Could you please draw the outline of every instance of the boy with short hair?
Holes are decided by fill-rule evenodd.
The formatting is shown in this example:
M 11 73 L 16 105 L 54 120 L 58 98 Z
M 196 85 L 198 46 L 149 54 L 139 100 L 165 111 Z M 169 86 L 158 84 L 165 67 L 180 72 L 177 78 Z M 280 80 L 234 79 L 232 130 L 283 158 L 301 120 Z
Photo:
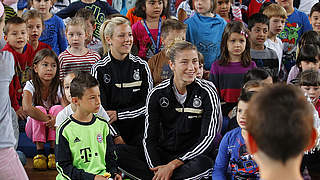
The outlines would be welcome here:
M 265 41 L 266 41 L 269 30 L 269 20 L 267 16 L 263 14 L 259 13 L 255 13 L 257 14 L 252 15 L 249 20 L 248 23 L 249 35 L 250 33 L 251 47 L 250 52 L 252 60 L 256 63 L 257 67 L 269 68 L 274 82 L 278 80 L 279 68 L 279 64 L 278 57 L 276 53 L 276 52 L 269 48 L 264 45 Z
M 266 10 L 263 10 L 263 14 L 267 16 L 269 19 L 269 29 L 268 38 L 264 44 L 265 44 L 265 46 L 275 51 L 277 54 L 279 62 L 279 71 L 280 69 L 279 75 L 279 79 L 280 81 L 284 81 L 286 77 L 286 72 L 282 62 L 283 48 L 283 44 L 281 40 L 277 36 L 283 31 L 286 19 L 287 19 L 287 13 L 284 8 L 277 4 L 271 4 L 264 9 Z
M 256 161 L 260 168 L 261 179 L 267 180 L 280 179 L 282 180 L 303 179 L 300 173 L 300 168 L 303 152 L 313 147 L 314 146 L 317 133 L 313 126 L 313 110 L 310 103 L 306 99 L 303 92 L 296 86 L 279 84 L 273 86 L 267 87 L 252 98 L 249 102 L 246 127 L 248 132 L 246 144 L 249 150 L 254 156 Z M 296 108 L 291 108 L 293 103 Z
M 81 8 L 75 15 L 75 17 L 79 17 L 84 19 L 86 24 L 87 30 L 87 36 L 88 36 L 85 42 L 85 46 L 89 49 L 91 49 L 97 52 L 98 52 L 101 47 L 102 49 L 102 44 L 99 36 L 96 35 L 98 34 L 94 34 L 94 30 L 95 31 L 97 27 L 95 22 L 95 18 L 91 9 Z
M 313 30 L 317 32 L 319 35 L 320 33 L 320 4 L 319 2 L 315 4 L 311 9 L 309 17 L 311 25 L 312 25 Z
M 163 23 L 161 27 L 161 33 L 162 43 L 164 47 L 164 49 L 157 54 L 152 57 L 148 60 L 148 64 L 150 69 L 155 86 L 161 83 L 163 80 L 168 79 L 172 76 L 172 72 L 169 66 L 168 61 L 170 60 L 166 55 L 166 47 L 170 46 L 171 42 L 172 44 L 175 39 L 185 40 L 186 36 L 186 33 L 187 25 L 182 22 L 179 21 L 174 19 L 168 19 L 163 22 Z
M 76 112 L 66 119 L 59 127 L 57 131 L 56 148 L 56 153 L 57 169 L 59 173 L 56 179 L 108 179 L 104 176 L 108 171 L 115 180 L 121 180 L 121 176 L 118 174 L 115 150 L 112 138 L 109 129 L 108 122 L 104 119 L 93 114 L 98 112 L 100 107 L 100 94 L 98 81 L 88 73 L 82 72 L 72 80 L 70 87 L 70 92 L 72 97 L 72 101 L 76 106 Z
M 283 61 L 287 72 L 289 72 L 292 66 L 295 65 L 296 56 L 297 44 L 299 40 L 303 33 L 313 29 L 306 14 L 293 7 L 293 0 L 285 0 L 287 1 L 279 0 L 275 0 L 277 3 L 285 9 L 287 13 L 287 17 L 284 30 L 279 34 L 279 37 L 282 41 L 284 45 L 284 54 Z
M 11 17 L 6 23 L 4 30 L 4 38 L 7 43 L 1 51 L 7 51 L 11 52 L 14 58 L 15 64 L 15 74 L 10 84 L 10 91 L 9 89 L 11 104 L 15 111 L 19 119 L 26 119 L 27 115 L 23 110 L 21 105 L 22 101 L 22 90 L 25 84 L 31 77 L 31 71 L 34 54 L 33 48 L 27 43 L 28 39 L 27 29 L 25 21 L 19 17 Z

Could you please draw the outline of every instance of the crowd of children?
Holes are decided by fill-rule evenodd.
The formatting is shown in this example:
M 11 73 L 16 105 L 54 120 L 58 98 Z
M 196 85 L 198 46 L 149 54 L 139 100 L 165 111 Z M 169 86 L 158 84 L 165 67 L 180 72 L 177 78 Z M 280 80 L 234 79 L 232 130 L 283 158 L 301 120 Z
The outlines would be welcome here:
M 58 173 L 57 179 L 106 179 L 110 177 L 117 180 L 127 177 L 134 179 L 199 179 L 203 178 L 222 179 L 275 179 L 276 175 L 282 179 L 320 178 L 320 1 L 309 8 L 300 3 L 308 14 L 297 9 L 293 0 L 264 0 L 260 1 L 240 0 L 187 0 L 183 1 L 161 0 L 82 0 L 58 3 L 51 0 L 30 0 L 28 9 L 18 15 L 4 2 L 0 3 L 0 32 L 1 36 L 0 71 L 1 100 L 0 105 L 0 179 L 6 175 L 16 179 L 28 179 L 15 151 L 15 146 L 18 140 L 13 134 L 18 130 L 13 126 L 18 118 L 21 133 L 25 133 L 35 145 L 36 152 L 33 158 L 33 167 L 38 170 L 57 169 Z M 282 174 L 271 166 L 273 162 L 286 174 Z M 45 145 L 48 141 L 50 148 L 48 154 L 45 150 Z M 9 161 L 14 163 L 9 167 L 3 167 Z M 57 10 L 59 3 L 67 6 Z

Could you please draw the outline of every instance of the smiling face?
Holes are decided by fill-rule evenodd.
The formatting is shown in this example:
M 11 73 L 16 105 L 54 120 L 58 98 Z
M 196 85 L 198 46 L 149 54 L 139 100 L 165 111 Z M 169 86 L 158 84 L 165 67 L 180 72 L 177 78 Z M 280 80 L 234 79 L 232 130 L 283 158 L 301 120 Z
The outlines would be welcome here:
M 269 27 L 270 27 L 269 32 L 272 36 L 280 34 L 280 33 L 283 29 L 284 28 L 286 19 L 285 19 L 281 17 L 272 17 L 270 18 Z
M 145 9 L 146 17 L 157 18 L 159 18 L 161 16 L 164 6 L 164 4 L 162 0 L 146 0 Z
M 113 37 L 106 36 L 106 39 L 107 43 L 111 45 L 110 47 L 112 55 L 116 58 L 124 57 L 128 55 L 130 53 L 133 43 L 133 37 L 131 27 L 127 24 L 123 24 L 119 25 L 114 28 L 114 32 L 112 36 Z
M 253 49 L 256 46 L 264 46 L 264 42 L 266 41 L 268 33 L 268 25 L 266 24 L 260 23 L 256 23 L 252 28 L 250 32 L 250 36 L 251 42 L 253 46 Z
M 42 21 L 40 18 L 35 18 L 27 20 L 26 25 L 27 23 L 27 29 L 29 40 L 30 41 L 38 41 L 38 40 L 40 37 L 43 30 L 43 26 Z
M 246 120 L 247 116 L 248 104 L 247 102 L 241 100 L 238 102 L 237 111 L 237 122 L 241 129 L 246 129 Z
M 34 70 L 38 75 L 40 79 L 42 82 L 49 81 L 50 81 L 55 77 L 57 69 L 57 64 L 55 60 L 51 57 L 47 56 L 42 60 L 38 62 L 38 63 L 34 65 Z
M 8 32 L 6 36 L 4 38 L 9 45 L 16 51 L 20 53 L 22 53 L 24 47 L 27 43 L 28 37 L 26 25 L 27 24 L 23 23 L 21 24 L 10 24 L 8 28 Z
M 320 12 L 318 11 L 314 11 L 311 16 L 310 19 L 310 23 L 312 24 L 313 30 L 319 33 L 320 33 Z
M 169 64 L 174 74 L 174 82 L 179 84 L 186 85 L 191 84 L 195 79 L 198 72 L 199 67 L 199 63 L 198 54 L 196 50 L 190 49 L 186 49 L 188 50 L 181 50 L 180 52 L 176 52 L 175 58 L 175 62 L 169 61 Z

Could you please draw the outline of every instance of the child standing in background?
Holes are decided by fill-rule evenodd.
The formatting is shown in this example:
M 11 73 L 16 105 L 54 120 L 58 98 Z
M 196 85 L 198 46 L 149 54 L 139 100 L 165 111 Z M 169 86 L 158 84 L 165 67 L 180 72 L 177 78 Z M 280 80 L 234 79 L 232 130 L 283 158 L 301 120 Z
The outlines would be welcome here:
M 11 104 L 15 111 L 19 119 L 24 120 L 27 116 L 23 109 L 21 105 L 22 99 L 22 90 L 25 84 L 31 77 L 31 70 L 34 53 L 33 49 L 27 42 L 28 38 L 26 24 L 22 18 L 18 17 L 14 17 L 9 19 L 6 24 L 4 30 L 4 34 L 5 34 L 4 38 L 7 43 L 2 50 L 11 52 L 14 58 L 15 64 L 15 74 L 11 83 L 10 84 L 10 94 Z
M 311 25 L 312 25 L 313 30 L 317 32 L 319 35 L 320 33 L 320 4 L 319 2 L 315 4 L 311 9 L 309 17 Z
M 217 14 L 215 12 L 217 4 L 217 0 L 194 0 L 195 10 L 196 10 L 196 14 L 185 21 L 188 26 L 186 34 L 186 40 L 190 42 L 196 46 L 199 52 L 203 53 L 204 59 L 204 68 L 206 71 L 210 70 L 212 63 L 218 59 L 220 55 L 220 49 L 221 39 L 224 29 L 226 25 L 226 21 Z
M 62 19 L 57 16 L 50 13 L 50 8 L 51 8 L 53 4 L 52 0 L 31 0 L 31 4 L 34 9 L 38 10 L 44 20 L 45 28 L 41 35 L 39 40 L 50 45 L 56 54 L 58 55 L 66 49 L 68 45 L 67 40 L 65 36 L 65 27 L 63 22 Z
M 133 40 L 134 45 L 138 48 L 138 56 L 143 59 L 147 60 L 160 51 L 161 45 L 161 30 L 162 20 L 161 18 L 164 14 L 164 0 L 137 0 L 135 12 L 136 16 L 144 18 L 133 25 L 132 26 L 132 30 L 134 41 Z
M 59 55 L 60 81 L 64 78 L 66 74 L 76 70 L 90 72 L 92 65 L 96 63 L 100 59 L 100 55 L 96 52 L 85 47 L 85 41 L 87 38 L 87 31 L 86 24 L 83 18 L 78 18 L 76 17 L 67 23 L 66 32 L 67 37 L 70 47 Z
M 99 51 L 102 47 L 102 42 L 101 44 L 100 36 L 98 36 L 95 34 L 94 33 L 97 27 L 96 23 L 95 22 L 95 18 L 91 9 L 82 8 L 76 13 L 75 17 L 78 17 L 83 18 L 86 24 L 86 31 L 87 37 L 85 41 L 85 47 L 94 51 L 99 52 Z
M 275 51 L 277 53 L 279 64 L 279 80 L 284 82 L 287 76 L 287 71 L 286 71 L 282 62 L 283 48 L 283 44 L 281 40 L 277 36 L 281 33 L 284 28 L 287 16 L 287 14 L 284 8 L 277 4 L 271 4 L 264 9 L 266 10 L 263 10 L 263 14 L 267 16 L 269 19 L 269 27 L 268 38 L 264 43 L 266 47 L 271 49 Z
M 245 73 L 249 70 L 256 67 L 255 61 L 251 61 L 250 52 L 250 43 L 248 33 L 248 31 L 245 27 L 242 22 L 237 21 L 233 21 L 226 26 L 226 27 L 222 37 L 221 50 L 221 55 L 220 60 L 213 62 L 210 73 L 210 79 L 215 85 L 217 89 L 220 94 L 221 101 L 225 103 L 222 104 L 222 110 L 223 116 L 227 116 L 229 112 L 236 104 L 240 95 L 241 87 L 241 83 Z
M 28 41 L 29 43 L 33 48 L 36 54 L 39 50 L 46 48 L 51 49 L 51 48 L 52 47 L 47 44 L 40 41 L 39 40 L 44 28 L 44 23 L 42 18 L 40 14 L 37 10 L 28 10 L 30 11 L 26 11 L 22 16 L 27 25 L 27 30 L 29 39 Z
M 55 145 L 55 117 L 64 107 L 58 104 L 62 104 L 62 96 L 60 91 L 59 74 L 58 59 L 53 50 L 47 49 L 43 49 L 38 52 L 35 57 L 33 62 L 32 79 L 26 83 L 23 93 L 23 102 L 22 102 L 24 111 L 28 114 L 29 118 L 26 125 L 26 135 L 36 144 L 37 154 L 33 159 L 33 165 L 35 169 L 44 170 L 48 168 L 51 169 L 56 169 L 54 149 Z M 45 154 L 44 145 L 48 140 L 50 143 L 50 151 L 48 157 L 48 163 Z

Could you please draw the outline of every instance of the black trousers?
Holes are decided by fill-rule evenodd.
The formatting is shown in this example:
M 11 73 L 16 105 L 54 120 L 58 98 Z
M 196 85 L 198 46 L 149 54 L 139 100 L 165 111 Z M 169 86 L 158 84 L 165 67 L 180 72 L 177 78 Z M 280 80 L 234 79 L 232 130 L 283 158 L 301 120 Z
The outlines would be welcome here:
M 145 159 L 144 152 L 142 148 L 126 145 L 117 145 L 118 161 L 120 169 L 121 168 L 127 172 L 143 180 L 150 180 L 153 178 L 154 174 L 149 168 Z M 204 155 L 200 155 L 195 158 L 184 163 L 185 164 L 174 170 L 173 174 L 171 178 L 176 180 L 185 179 L 199 179 L 206 178 L 210 177 L 212 173 L 213 161 L 209 156 Z M 169 162 L 174 159 L 172 155 L 165 153 L 160 153 L 163 160 L 163 166 Z

